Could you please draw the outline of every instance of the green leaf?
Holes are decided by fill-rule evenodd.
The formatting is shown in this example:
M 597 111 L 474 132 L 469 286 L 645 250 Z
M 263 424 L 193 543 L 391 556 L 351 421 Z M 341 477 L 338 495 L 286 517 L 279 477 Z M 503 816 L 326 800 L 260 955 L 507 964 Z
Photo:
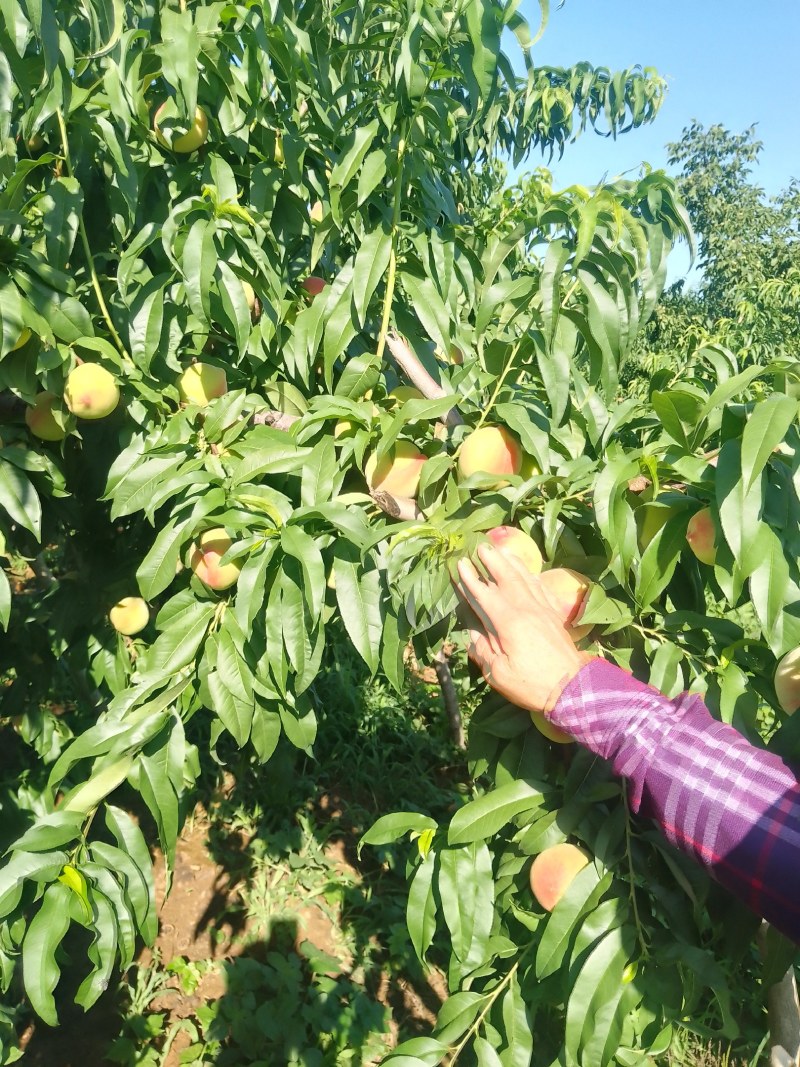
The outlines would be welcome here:
M 576 875 L 548 918 L 536 955 L 536 974 L 539 981 L 554 973 L 562 966 L 570 946 L 572 934 L 577 924 L 596 904 L 611 882 L 611 873 L 606 874 L 602 880 L 591 863 Z
M 148 903 L 148 908 L 143 917 L 141 911 L 137 908 L 136 912 L 140 930 L 147 944 L 151 944 L 155 938 L 157 930 L 155 891 L 152 873 L 152 862 L 149 850 L 139 827 L 126 812 L 107 803 L 105 807 L 105 820 L 108 828 L 115 838 L 120 849 L 130 857 L 145 884 Z M 130 878 L 127 888 L 132 904 L 136 898 L 131 892 L 132 884 Z
M 498 58 L 500 51 L 500 29 L 492 0 L 468 0 L 464 13 L 473 54 L 472 63 L 472 72 L 486 106 L 493 95 L 498 73 Z
M 37 882 L 50 882 L 56 880 L 68 859 L 67 853 L 63 852 L 27 853 L 15 850 L 4 862 L 0 872 L 0 918 L 4 917 L 15 908 L 23 889 L 23 883 L 27 879 Z
M 330 177 L 330 186 L 343 191 L 357 174 L 366 155 L 376 138 L 379 126 L 378 119 L 374 120 L 366 125 L 359 125 L 349 134 L 342 147 L 339 160 L 333 168 Z
M 358 553 L 350 543 L 338 541 L 335 547 L 334 571 L 336 600 L 347 632 L 354 646 L 371 671 L 375 671 L 378 661 L 382 627 L 380 578 L 377 569 L 366 570 L 358 560 Z
M 41 537 L 41 525 L 42 511 L 40 499 L 32 484 L 19 469 L 0 456 L 0 509 L 5 509 L 11 520 L 18 523 L 33 534 L 38 541 Z
M 56 959 L 56 952 L 70 925 L 70 914 L 69 899 L 72 891 L 58 881 L 49 886 L 45 892 L 38 910 L 29 924 L 22 946 L 22 967 L 25 990 L 33 1009 L 46 1024 L 57 1027 L 58 1019 L 53 993 L 60 977 L 60 968 Z
M 365 235 L 355 259 L 353 273 L 353 299 L 360 326 L 364 324 L 371 299 L 388 268 L 392 244 L 391 231 L 384 225 Z
M 505 1043 L 499 1057 L 504 1067 L 529 1067 L 533 1050 L 533 1036 L 525 1002 L 522 995 L 516 972 L 512 977 L 502 1000 L 502 1015 Z
M 400 812 L 386 815 L 378 819 L 362 836 L 359 841 L 359 854 L 364 845 L 380 845 L 393 842 L 411 831 L 437 830 L 438 826 L 437 822 L 431 818 L 422 814 L 414 812 Z
M 742 479 L 746 492 L 752 487 L 761 474 L 775 447 L 781 443 L 798 415 L 798 401 L 790 397 L 774 394 L 755 406 L 742 435 L 741 449 Z
M 117 924 L 114 910 L 108 898 L 96 888 L 91 888 L 90 893 L 94 914 L 94 938 L 88 949 L 88 957 L 93 966 L 91 971 L 81 984 L 75 996 L 75 1002 L 87 1011 L 107 988 L 116 961 L 117 945 Z
M 436 928 L 436 899 L 433 886 L 433 879 L 438 866 L 438 860 L 435 854 L 430 854 L 418 867 L 412 879 L 409 889 L 406 913 L 406 922 L 412 944 L 420 961 L 424 961 L 426 954 L 432 943 Z
M 442 850 L 439 854 L 439 876 L 438 883 L 442 909 L 451 937 L 452 949 L 466 973 L 485 962 L 494 916 L 494 882 L 491 856 L 485 843 L 475 843 L 459 848 Z
M 609 1051 L 606 1047 L 607 1039 L 616 1021 L 616 1013 L 625 988 L 622 982 L 623 969 L 631 957 L 630 936 L 624 927 L 612 930 L 601 939 L 583 964 L 570 993 L 567 1008 L 565 1034 L 565 1049 L 568 1061 L 588 1067 L 604 1067 L 611 1062 L 616 1046 Z
M 435 1033 L 436 1038 L 447 1045 L 454 1045 L 457 1041 L 475 1021 L 487 997 L 483 994 L 471 991 L 456 992 L 446 1000 L 439 1013 Z
M 527 781 L 519 780 L 496 789 L 472 801 L 457 811 L 451 821 L 448 831 L 448 844 L 454 845 L 484 840 L 493 836 L 508 822 L 515 816 L 538 805 L 542 798 L 542 793 Z

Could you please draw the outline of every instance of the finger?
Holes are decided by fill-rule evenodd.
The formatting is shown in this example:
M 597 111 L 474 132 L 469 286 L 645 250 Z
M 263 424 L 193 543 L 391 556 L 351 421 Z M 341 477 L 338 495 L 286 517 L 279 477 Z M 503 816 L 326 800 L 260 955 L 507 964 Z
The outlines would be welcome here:
M 498 549 L 489 544 L 480 544 L 478 548 L 478 556 L 494 581 L 500 588 L 517 587 L 521 578 L 527 583 L 530 572 L 521 561 L 512 553 Z
M 479 668 L 484 677 L 488 680 L 491 675 L 491 665 L 494 659 L 494 654 L 490 640 L 486 634 L 478 630 L 469 630 L 469 644 L 467 648 L 468 655 Z
M 480 621 L 482 626 L 488 631 L 496 631 L 491 619 L 497 610 L 496 603 L 493 592 L 480 576 L 472 563 L 466 559 L 461 559 L 458 564 L 458 570 L 461 581 L 462 594 L 465 601 L 472 609 Z

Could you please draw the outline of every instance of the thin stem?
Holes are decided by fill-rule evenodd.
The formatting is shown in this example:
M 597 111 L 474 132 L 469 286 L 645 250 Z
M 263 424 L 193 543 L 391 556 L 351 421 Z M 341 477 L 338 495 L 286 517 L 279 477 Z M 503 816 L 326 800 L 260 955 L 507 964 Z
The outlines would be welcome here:
M 82 211 L 78 217 L 78 227 L 92 283 L 102 315 L 108 327 L 110 333 L 120 353 L 125 360 L 132 362 L 131 358 L 114 324 L 103 295 L 92 252 L 89 243 Z M 74 177 L 69 149 L 68 136 L 62 110 L 58 108 L 56 113 L 60 131 L 62 144 L 62 150 L 68 175 Z
M 382 360 L 388 332 L 396 280 L 397 252 L 398 233 L 401 214 L 403 183 L 404 161 L 406 144 L 407 124 L 403 123 L 398 149 L 398 169 L 394 197 L 390 255 L 388 267 L 386 290 L 384 296 L 381 325 L 376 348 L 378 360 Z
M 469 1028 L 459 1043 L 454 1049 L 448 1061 L 449 1067 L 455 1063 L 468 1042 L 477 1032 L 480 1026 L 501 992 L 509 983 L 516 973 L 525 957 L 537 942 L 531 942 L 526 947 L 512 967 L 488 996 L 488 1002 L 475 1021 Z
M 643 960 L 649 958 L 649 951 L 646 944 L 642 925 L 639 914 L 634 881 L 634 872 L 632 860 L 631 840 L 630 811 L 628 800 L 627 783 L 623 779 L 623 798 L 625 817 L 626 855 L 628 864 L 629 878 L 629 892 L 637 935 Z

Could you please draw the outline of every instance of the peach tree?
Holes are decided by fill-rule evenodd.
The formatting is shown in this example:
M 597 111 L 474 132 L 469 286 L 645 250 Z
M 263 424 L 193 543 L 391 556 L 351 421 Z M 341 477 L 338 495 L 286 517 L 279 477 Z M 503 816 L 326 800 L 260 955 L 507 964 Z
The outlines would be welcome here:
M 233 743 L 267 764 L 280 740 L 312 751 L 319 712 L 313 687 L 331 629 L 343 629 L 369 670 L 402 687 L 407 645 L 422 659 L 459 640 L 451 564 L 499 528 L 514 527 L 533 538 L 537 566 L 572 569 L 591 583 L 581 638 L 671 695 L 689 686 L 750 737 L 796 757 L 800 741 L 774 690 L 776 660 L 799 644 L 796 367 L 788 360 L 748 364 L 720 347 L 699 348 L 688 362 L 653 375 L 644 396 L 624 395 L 618 378 L 665 285 L 667 254 L 689 225 L 665 174 L 557 191 L 543 168 L 509 188 L 503 163 L 560 151 L 586 127 L 614 136 L 655 118 L 665 87 L 654 71 L 538 65 L 539 31 L 503 0 L 326 4 L 120 0 L 5 0 L 0 28 L 0 556 L 2 739 L 15 771 L 1 782 L 0 977 L 11 1006 L 21 990 L 42 1021 L 56 1025 L 61 943 L 72 923 L 89 931 L 76 1002 L 88 1008 L 157 928 L 150 850 L 125 801 L 134 790 L 152 816 L 168 865 L 191 800 L 200 754 Z M 384 847 L 408 834 L 409 935 L 419 956 L 446 959 L 450 993 L 433 1034 L 396 1051 L 397 1067 L 457 1060 L 493 1065 L 645 1063 L 667 1050 L 678 1027 L 732 1039 L 738 1031 L 729 982 L 730 962 L 760 980 L 751 922 L 628 810 L 624 790 L 596 762 L 532 729 L 529 716 L 487 694 L 469 727 L 474 796 L 442 827 L 418 810 L 383 816 L 365 842 Z M 527 878 L 533 858 L 567 840 L 592 856 L 550 914 L 532 899 Z M 705 521 L 705 560 L 694 555 L 686 530 L 698 511 Z M 14 1006 L 2 1010 L 4 1061 L 13 1060 Z M 766 961 L 776 975 L 789 956 L 778 941 Z M 65 717 L 51 699 L 67 692 L 76 710 Z

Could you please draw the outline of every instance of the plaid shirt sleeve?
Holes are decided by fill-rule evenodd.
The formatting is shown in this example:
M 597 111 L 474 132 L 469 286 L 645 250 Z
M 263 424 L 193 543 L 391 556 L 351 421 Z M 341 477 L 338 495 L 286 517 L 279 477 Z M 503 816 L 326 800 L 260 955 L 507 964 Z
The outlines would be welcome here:
M 632 809 L 656 820 L 672 844 L 698 860 L 721 883 L 795 942 L 800 943 L 800 785 L 798 773 L 773 754 L 753 746 L 731 726 L 714 720 L 699 695 L 685 693 L 672 701 L 606 660 L 595 659 L 582 668 L 564 689 L 552 712 L 552 721 L 610 764 L 615 774 L 627 778 Z

